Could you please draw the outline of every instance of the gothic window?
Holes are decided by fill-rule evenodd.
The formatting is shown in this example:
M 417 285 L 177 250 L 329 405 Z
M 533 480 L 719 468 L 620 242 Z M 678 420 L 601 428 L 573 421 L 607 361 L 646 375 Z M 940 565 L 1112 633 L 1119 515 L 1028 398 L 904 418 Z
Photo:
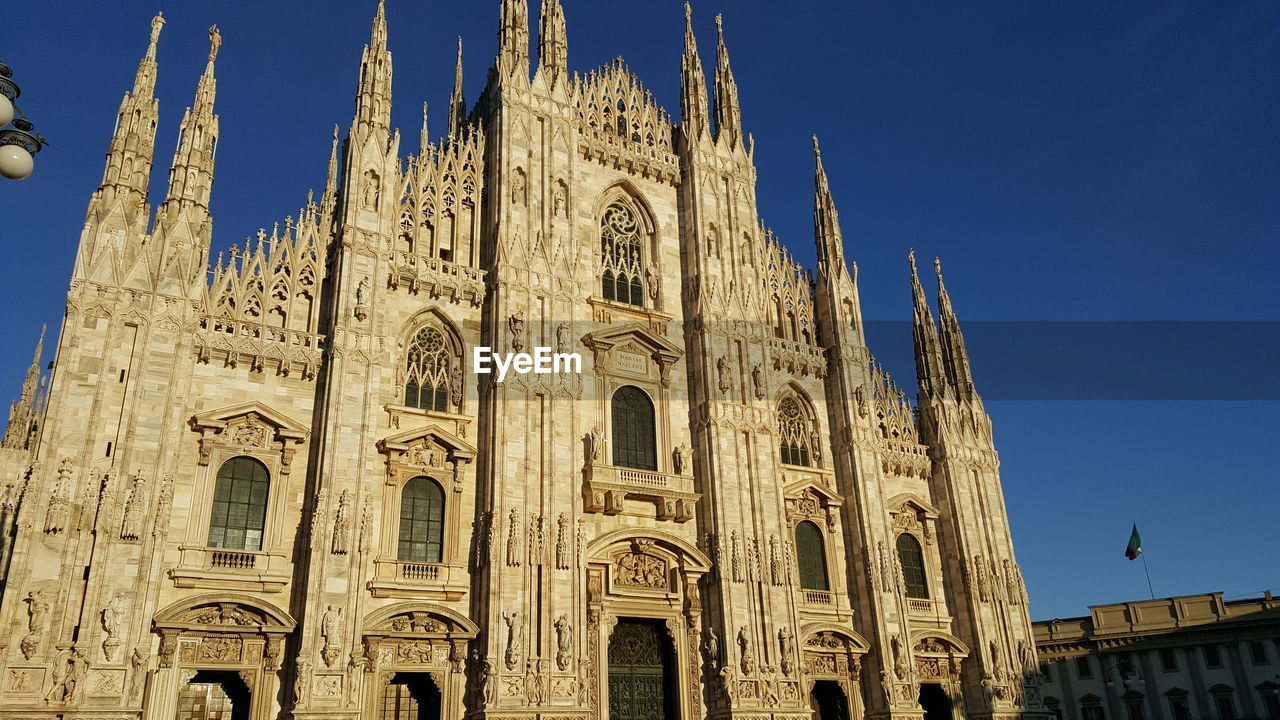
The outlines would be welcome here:
M 606 299 L 634 305 L 643 305 L 643 265 L 642 242 L 639 222 L 634 211 L 620 202 L 614 202 L 605 209 L 601 221 L 602 296 Z
M 411 407 L 437 411 L 449 410 L 451 372 L 456 360 L 444 334 L 437 327 L 427 326 L 418 331 L 410 344 L 407 356 L 404 404 Z
M 817 439 L 816 424 L 805 402 L 794 393 L 788 393 L 779 403 L 776 415 L 778 424 L 781 449 L 781 460 L 784 464 L 807 466 L 814 464 L 815 455 L 813 446 Z
M 397 557 L 401 562 L 422 562 L 441 563 L 444 525 L 444 494 L 439 484 L 424 475 L 412 479 L 404 486 L 401 499 L 398 552 Z
M 821 530 L 813 522 L 803 521 L 796 526 L 795 533 L 796 553 L 799 570 L 801 588 L 805 589 L 826 591 L 830 589 L 828 577 L 824 543 Z
M 255 551 L 260 551 L 262 547 L 269 485 L 269 475 L 265 466 L 257 460 L 243 455 L 226 460 L 217 473 L 208 542 L 208 547 Z
M 928 599 L 928 590 L 926 582 L 923 555 L 919 541 L 911 533 L 903 533 L 898 536 L 897 543 L 897 548 L 905 584 L 907 596 L 911 598 Z
M 612 399 L 611 410 L 613 441 L 613 462 L 615 466 L 649 470 L 657 470 L 654 406 L 647 394 L 633 386 L 624 386 L 616 391 Z

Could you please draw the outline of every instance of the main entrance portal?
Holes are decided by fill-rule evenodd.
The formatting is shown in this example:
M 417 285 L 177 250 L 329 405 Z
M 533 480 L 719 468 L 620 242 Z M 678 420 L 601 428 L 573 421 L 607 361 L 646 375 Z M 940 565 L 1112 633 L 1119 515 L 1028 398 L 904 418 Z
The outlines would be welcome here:
M 609 707 L 609 720 L 676 720 L 676 691 L 674 685 L 673 652 L 661 626 L 657 623 L 637 620 L 620 620 L 613 631 L 608 647 Z
M 424 673 L 396 673 L 384 690 L 380 716 L 380 720 L 440 720 L 441 706 L 441 693 L 429 676 Z
M 197 672 L 188 684 L 182 687 L 178 697 L 176 720 L 249 720 L 250 694 L 248 688 L 236 672 L 203 670 Z
M 837 682 L 828 680 L 820 680 L 815 682 L 811 695 L 811 704 L 820 720 L 849 720 L 848 702 L 843 690 Z
M 952 712 L 952 703 L 945 690 L 938 683 L 922 683 L 920 687 L 919 703 L 924 711 L 924 720 L 951 720 Z

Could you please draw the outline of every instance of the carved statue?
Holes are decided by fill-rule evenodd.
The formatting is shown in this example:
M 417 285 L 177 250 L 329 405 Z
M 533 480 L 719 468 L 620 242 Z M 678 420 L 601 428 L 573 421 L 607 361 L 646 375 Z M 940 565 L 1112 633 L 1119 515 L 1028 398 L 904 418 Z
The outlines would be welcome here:
M 591 460 L 596 461 L 601 459 L 604 453 L 604 447 L 607 441 L 603 429 L 598 425 L 594 425 L 591 431 L 590 438 Z
M 561 322 L 556 328 L 556 353 L 567 353 L 571 343 L 571 336 L 570 338 L 571 329 L 568 323 Z
M 525 204 L 527 199 L 525 174 L 521 169 L 517 168 L 513 175 L 512 181 L 511 198 L 513 203 L 522 205 Z
M 78 699 L 81 688 L 81 683 L 88 669 L 89 663 L 88 659 L 79 649 L 72 647 L 69 652 L 68 663 L 64 680 L 65 694 L 64 698 L 68 702 L 74 702 Z
M 492 663 L 488 661 L 484 661 L 481 667 L 479 680 L 480 694 L 485 705 L 490 705 L 496 702 L 497 698 L 497 684 L 494 677 L 494 673 Z
M 765 396 L 765 391 L 762 367 L 757 363 L 752 369 L 751 376 L 756 399 L 763 399 Z
M 507 632 L 506 650 L 504 656 L 504 661 L 508 670 L 513 670 L 517 667 L 520 654 L 520 628 L 519 624 L 520 612 L 517 610 L 502 613 L 502 618 L 506 624 Z
M 566 214 L 567 196 L 566 189 L 562 184 L 558 184 L 554 192 L 553 199 L 553 215 L 558 217 Z
M 519 352 L 523 350 L 525 345 L 525 340 L 524 336 L 525 330 L 525 321 L 521 313 L 517 313 L 509 317 L 508 324 L 509 330 L 511 334 L 511 347 L 514 352 Z
M 39 633 L 43 631 L 50 607 L 50 603 L 45 600 L 43 591 L 37 591 L 33 592 L 29 592 L 24 602 L 28 603 L 28 630 L 32 633 Z
M 746 625 L 740 628 L 737 636 L 737 640 L 740 650 L 740 664 L 741 670 L 744 675 L 751 675 L 754 670 L 754 659 L 752 649 L 752 641 Z
M 703 646 L 704 654 L 707 663 L 713 671 L 717 670 L 720 666 L 721 660 L 719 639 L 713 628 L 708 626 L 706 632 L 706 639 Z
M 456 365 L 451 369 L 450 378 L 450 398 L 453 405 L 461 407 L 463 397 L 463 373 L 460 365 Z
M 728 360 L 723 356 L 718 359 L 716 364 L 718 375 L 718 388 L 721 393 L 726 394 L 731 390 L 732 384 L 730 374 L 730 368 Z
M 886 709 L 893 705 L 893 683 L 888 670 L 880 670 L 881 684 Z
M 370 283 L 368 277 L 363 277 L 358 284 L 355 292 L 356 305 L 367 305 L 369 298 Z
M 69 694 L 68 680 L 67 679 L 73 650 L 69 648 L 59 653 L 54 659 L 51 665 L 51 687 L 44 697 L 45 703 L 66 701 Z
M 333 646 L 337 646 L 341 644 L 341 634 L 340 623 L 343 610 L 330 603 L 321 617 L 321 634 L 326 647 Z
M 1035 654 L 1029 642 L 1024 639 L 1018 641 L 1018 655 L 1020 663 L 1024 669 L 1032 673 L 1038 669 Z
M 526 699 L 529 705 L 542 705 L 545 698 L 545 680 L 543 675 L 542 660 L 530 660 L 526 662 L 525 691 Z
M 791 676 L 794 670 L 795 644 L 794 635 L 790 628 L 784 626 L 778 632 L 781 669 L 784 675 Z
M 682 475 L 691 475 L 693 472 L 693 449 L 685 444 L 681 444 L 675 451 L 674 456 L 676 473 Z
M 376 173 L 371 170 L 364 174 L 365 181 L 363 197 L 363 203 L 365 208 L 373 209 L 377 207 L 379 192 L 379 179 Z
M 139 647 L 134 649 L 130 659 L 131 672 L 130 689 L 130 699 L 135 702 L 141 697 L 144 688 L 147 671 L 146 667 L 148 658 L 143 648 Z
M 334 527 L 331 548 L 332 554 L 347 554 L 351 531 L 352 495 L 350 490 L 343 490 L 339 497 L 338 505 L 334 521 Z
M 296 660 L 296 672 L 294 680 L 293 694 L 295 704 L 300 705 L 304 704 L 309 694 L 310 666 L 310 661 L 300 656 Z
M 894 672 L 899 680 L 906 680 L 908 669 L 905 653 L 900 637 L 896 634 L 891 637 L 891 643 L 893 659 L 893 666 Z
M 106 635 L 102 645 L 106 659 L 110 661 L 114 659 L 115 651 L 120 643 L 118 639 L 126 610 L 127 597 L 123 594 L 116 594 L 101 612 L 101 622 Z
M 566 614 L 561 614 L 554 624 L 557 635 L 557 654 L 556 658 L 557 666 L 560 670 L 567 670 L 569 666 L 573 643 L 573 630 Z

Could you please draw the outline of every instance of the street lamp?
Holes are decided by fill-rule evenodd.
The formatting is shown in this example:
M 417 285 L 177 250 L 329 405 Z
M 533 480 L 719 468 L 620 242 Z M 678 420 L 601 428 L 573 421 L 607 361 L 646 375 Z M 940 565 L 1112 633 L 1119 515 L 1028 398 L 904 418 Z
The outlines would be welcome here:
M 0 176 L 18 181 L 30 175 L 34 167 L 34 156 L 40 149 L 48 144 L 44 137 L 38 133 L 33 134 L 34 126 L 12 102 L 22 93 L 20 87 L 11 79 L 12 71 L 6 64 L 0 62 Z M 20 117 L 14 119 L 15 110 Z

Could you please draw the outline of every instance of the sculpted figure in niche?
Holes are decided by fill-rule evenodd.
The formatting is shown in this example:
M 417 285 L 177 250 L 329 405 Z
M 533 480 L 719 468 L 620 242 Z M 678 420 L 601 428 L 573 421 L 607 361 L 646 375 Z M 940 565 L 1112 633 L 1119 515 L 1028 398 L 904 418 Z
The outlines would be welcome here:
M 327 607 L 321 618 L 321 633 L 326 646 L 340 645 L 341 641 L 339 624 L 341 619 L 342 610 L 331 604 Z
M 730 365 L 726 358 L 722 356 L 717 360 L 718 384 L 719 391 L 726 394 L 731 390 L 732 384 L 730 374 Z
M 708 627 L 703 648 L 705 657 L 707 662 L 713 670 L 719 667 L 721 660 L 719 639 L 713 628 Z
M 555 622 L 555 627 L 557 635 L 557 654 L 556 658 L 557 666 L 562 671 L 568 669 L 573 645 L 573 631 L 566 614 L 562 614 Z
M 29 632 L 34 633 L 39 633 L 43 631 L 48 614 L 50 604 L 45 600 L 43 591 L 36 591 L 34 592 L 29 592 L 24 602 L 28 603 L 28 612 L 29 616 L 28 625 Z
M 518 352 L 522 351 L 525 345 L 524 337 L 525 329 L 525 321 L 521 313 L 516 313 L 509 318 L 508 325 L 511 336 L 511 346 L 514 352 Z
M 556 329 L 556 352 L 560 353 L 564 353 L 568 352 L 571 342 L 570 334 L 571 332 L 570 326 L 566 323 L 560 323 Z
M 765 396 L 765 392 L 762 367 L 758 364 L 753 367 L 751 375 L 756 399 L 763 399 Z
M 737 636 L 737 641 L 740 648 L 740 666 L 744 675 L 751 675 L 754 669 L 754 659 L 752 649 L 752 641 L 748 632 L 748 628 L 745 625 L 741 627 Z
M 502 613 L 502 618 L 506 624 L 507 634 L 506 650 L 504 656 L 504 660 L 508 670 L 513 670 L 517 667 L 520 651 L 520 631 L 519 622 L 520 614 L 517 610 Z
M 693 449 L 687 445 L 683 444 L 674 451 L 675 471 L 677 474 L 686 475 L 692 474 L 693 470 Z
M 365 180 L 363 198 L 363 203 L 365 208 L 372 209 L 376 208 L 379 195 L 379 178 L 377 174 L 370 169 L 364 175 Z
M 603 429 L 598 425 L 594 425 L 590 434 L 590 446 L 591 458 L 594 462 L 600 460 L 604 454 L 604 448 L 606 441 L 605 435 Z
M 794 664 L 795 646 L 794 635 L 788 627 L 783 627 L 778 631 L 780 655 L 780 663 L 782 671 L 786 676 L 790 676 L 794 670 Z
M 553 216 L 563 216 L 567 214 L 567 193 L 563 184 L 557 184 L 554 194 L 553 201 Z
M 146 674 L 147 655 L 141 647 L 134 649 L 130 659 L 131 672 L 130 697 L 135 702 L 140 699 L 145 684 Z

